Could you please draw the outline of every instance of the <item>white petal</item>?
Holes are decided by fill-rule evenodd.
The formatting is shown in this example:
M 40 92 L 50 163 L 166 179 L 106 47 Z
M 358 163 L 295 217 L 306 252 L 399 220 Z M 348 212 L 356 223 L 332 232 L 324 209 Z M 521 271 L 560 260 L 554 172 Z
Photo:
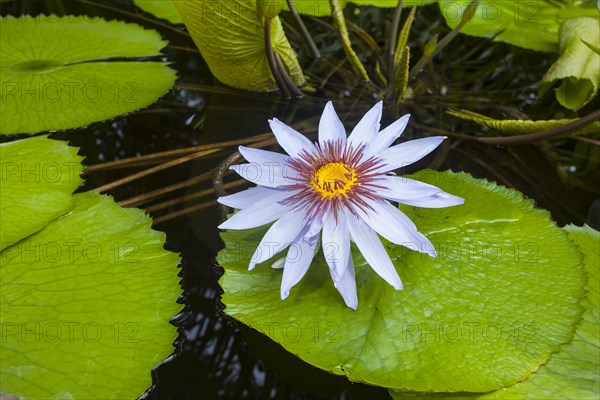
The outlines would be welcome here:
M 276 201 L 280 200 L 283 192 L 282 190 L 261 186 L 257 186 L 241 191 L 237 193 L 221 197 L 217 199 L 219 203 L 233 208 L 242 209 L 251 206 L 257 202 L 266 200 L 272 197 L 277 199 Z M 291 196 L 291 191 L 287 193 Z
M 379 196 L 395 201 L 404 203 L 405 200 L 409 200 L 425 198 L 436 194 L 443 191 L 439 188 L 429 184 L 403 177 L 395 176 L 380 176 L 373 184 L 381 187 L 372 188 L 372 191 Z
M 292 184 L 294 182 L 289 178 L 284 177 L 284 167 L 279 165 L 269 164 L 245 163 L 231 166 L 230 169 L 237 173 L 245 179 L 258 185 L 260 185 L 275 188 Z
M 317 218 L 311 220 L 309 223 L 309 228 L 305 235 L 305 238 L 309 238 L 314 236 L 318 234 L 321 230 L 323 227 L 323 218 L 319 217 L 315 217 Z
M 320 120 L 318 132 L 319 132 L 319 143 L 321 148 L 324 149 L 326 141 L 336 142 L 340 140 L 342 144 L 346 144 L 346 132 L 342 123 L 334 109 L 332 102 L 330 100 L 326 105 Z
M 243 157 L 250 163 L 256 163 L 262 165 L 277 165 L 283 167 L 289 163 L 290 157 L 284 154 L 265 150 L 239 146 L 238 148 Z
M 306 273 L 313 259 L 317 249 L 318 239 L 318 234 L 306 240 L 302 231 L 302 233 L 290 246 L 285 262 L 282 279 L 280 293 L 282 300 L 288 297 L 289 294 L 292 287 L 299 282 Z
M 291 242 L 295 240 L 298 235 L 306 226 L 305 213 L 303 210 L 294 210 L 286 213 L 272 225 L 263 237 L 255 252 L 251 258 L 249 269 L 253 269 L 257 265 L 269 259 L 290 245 Z
M 290 156 L 297 157 L 305 151 L 311 154 L 316 152 L 316 148 L 312 142 L 305 136 L 275 118 L 269 121 L 270 126 L 279 144 Z
M 352 215 L 348 215 L 348 224 L 353 242 L 355 242 L 365 259 L 374 270 L 379 275 L 395 289 L 400 290 L 403 288 L 400 278 L 386 251 L 376 233 L 360 219 Z
M 349 257 L 348 264 L 344 270 L 343 274 L 337 281 L 333 274 L 334 273 L 330 267 L 331 276 L 334 281 L 334 285 L 339 292 L 342 296 L 346 305 L 356 311 L 358 304 L 358 299 L 356 287 L 355 275 L 355 271 L 353 262 L 352 258 Z
M 348 138 L 347 145 L 356 148 L 362 145 L 368 147 L 373 140 L 375 136 L 379 131 L 380 123 L 382 112 L 383 103 L 381 100 L 367 112 L 355 127 Z
M 332 212 L 325 219 L 322 234 L 322 245 L 324 257 L 332 272 L 332 277 L 336 283 L 342 276 L 350 258 L 350 242 L 349 233 L 345 216 L 340 212 L 337 223 Z
M 219 225 L 218 228 L 223 229 L 247 229 L 257 227 L 274 221 L 286 212 L 291 210 L 290 206 L 280 204 L 279 202 L 285 198 L 294 194 L 294 192 L 279 190 L 270 196 L 258 201 L 252 205 L 244 208 Z
M 411 114 L 407 114 L 402 117 L 379 132 L 375 137 L 372 143 L 369 147 L 367 153 L 368 157 L 375 155 L 384 150 L 388 148 L 394 141 L 400 137 L 408 123 Z
M 402 200 L 401 202 L 408 205 L 426 208 L 440 208 L 453 206 L 463 204 L 465 199 L 442 191 L 432 196 L 418 199 Z
M 380 152 L 377 156 L 381 161 L 383 165 L 377 170 L 380 172 L 385 172 L 409 165 L 419 160 L 434 150 L 447 137 L 439 136 L 430 137 L 412 140 L 407 142 L 396 145 Z
M 432 244 L 424 235 L 417 231 L 416 227 L 412 221 L 397 208 L 386 201 L 378 201 L 369 199 L 365 199 L 367 203 L 373 209 L 365 211 L 356 209 L 361 218 L 373 229 L 382 236 L 392 243 L 404 246 L 420 252 L 435 256 L 436 254 Z

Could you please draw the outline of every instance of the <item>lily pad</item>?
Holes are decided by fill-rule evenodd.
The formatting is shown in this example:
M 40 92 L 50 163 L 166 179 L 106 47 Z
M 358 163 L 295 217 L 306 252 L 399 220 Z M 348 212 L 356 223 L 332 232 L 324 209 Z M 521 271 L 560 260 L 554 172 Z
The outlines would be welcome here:
M 493 39 L 494 41 L 505 42 L 520 47 L 539 51 L 558 52 L 559 48 L 559 28 L 563 21 L 571 18 L 582 17 L 598 18 L 598 11 L 595 1 L 569 3 L 557 1 L 536 0 L 514 1 L 480 0 L 476 11 L 468 23 L 463 26 L 461 32 L 466 34 Z M 453 28 L 459 24 L 463 13 L 472 0 L 439 0 L 440 10 L 448 25 Z
M 208 65 L 211 71 L 220 82 L 236 88 L 255 91 L 273 91 L 278 89 L 269 67 L 266 54 L 263 24 L 258 15 L 256 0 L 249 1 L 233 0 L 222 2 L 208 2 L 188 0 L 174 0 L 187 28 Z M 272 21 L 271 41 L 274 49 L 279 55 L 292 81 L 297 85 L 304 84 L 304 78 L 294 52 L 285 36 L 279 18 L 275 17 Z
M 51 140 L 44 136 L 0 144 L 0 204 L 2 217 L 0 221 L 0 250 L 39 230 L 52 220 L 72 209 L 72 194 L 82 181 L 79 175 L 82 171 L 81 157 L 77 155 L 77 149 L 69 146 L 66 142 Z
M 581 267 L 581 255 L 562 229 L 556 227 L 548 212 L 534 208 L 532 200 L 524 200 L 521 193 L 460 173 L 427 171 L 412 177 L 430 183 L 465 199 L 464 206 L 441 209 L 402 208 L 437 248 L 437 258 L 388 244 L 388 251 L 404 283 L 404 291 L 396 291 L 377 276 L 353 250 L 357 274 L 359 306 L 356 312 L 344 306 L 332 284 L 324 261 L 314 262 L 307 274 L 284 302 L 279 297 L 281 271 L 262 264 L 252 271 L 247 270 L 249 259 L 266 229 L 224 232 L 225 249 L 219 254 L 219 261 L 226 271 L 220 281 L 224 291 L 222 299 L 228 314 L 263 333 L 308 363 L 335 374 L 345 375 L 351 380 L 390 388 L 426 392 L 488 391 L 512 385 L 526 378 L 572 337 L 582 311 L 577 302 L 583 294 L 585 275 Z
M 560 85 L 555 90 L 556 99 L 563 106 L 570 109 L 579 109 L 589 102 L 597 93 L 600 82 L 600 55 L 594 52 L 583 40 L 587 40 L 593 47 L 600 47 L 600 22 L 597 16 L 594 18 L 576 18 L 565 21 L 561 27 L 560 36 L 560 57 L 551 67 L 542 79 L 540 86 L 540 94 L 544 94 L 559 81 Z
M 137 25 L 114 20 L 106 21 L 98 18 L 67 16 L 11 17 L 0 18 L 0 54 L 0 112 L 3 117 L 0 121 L 0 133 L 8 134 L 37 132 L 78 127 L 117 116 L 149 105 L 167 92 L 176 79 L 175 72 L 163 62 L 145 61 L 136 61 L 135 57 L 157 56 L 166 43 L 156 31 L 148 30 Z
M 171 0 L 134 0 L 134 4 L 143 10 L 159 18 L 165 19 L 174 24 L 182 24 L 183 22 L 182 18 L 177 9 Z
M 440 399 L 466 400 L 485 399 L 523 399 L 540 400 L 555 399 L 559 400 L 586 399 L 596 399 L 600 390 L 600 234 L 588 226 L 580 227 L 570 225 L 565 228 L 570 239 L 574 241 L 584 255 L 584 265 L 589 277 L 586 285 L 587 295 L 580 303 L 585 309 L 582 320 L 578 327 L 572 342 L 562 347 L 560 352 L 552 356 L 549 362 L 543 366 L 527 380 L 502 390 L 484 394 L 436 396 Z M 393 399 L 407 399 L 406 394 L 390 391 Z
M 120 208 L 110 197 L 91 193 L 74 195 L 74 209 L 52 222 L 38 232 L 2 251 L 0 294 L 2 338 L 0 345 L 0 385 L 2 392 L 22 398 L 94 398 L 111 399 L 134 398 L 141 395 L 151 384 L 150 369 L 171 353 L 176 331 L 167 321 L 179 311 L 176 300 L 181 291 L 176 279 L 179 256 L 163 249 L 164 234 L 151 230 L 151 219 L 140 210 Z
M 500 131 L 505 133 L 514 134 L 524 134 L 538 132 L 566 125 L 573 122 L 577 121 L 577 119 L 541 120 L 534 121 L 530 120 L 500 120 L 488 117 L 478 113 L 467 110 L 463 110 L 459 111 L 451 109 L 447 111 L 449 114 L 462 119 L 476 122 L 480 124 Z M 589 134 L 598 132 L 600 128 L 600 121 L 595 121 L 578 130 L 572 132 L 572 134 Z

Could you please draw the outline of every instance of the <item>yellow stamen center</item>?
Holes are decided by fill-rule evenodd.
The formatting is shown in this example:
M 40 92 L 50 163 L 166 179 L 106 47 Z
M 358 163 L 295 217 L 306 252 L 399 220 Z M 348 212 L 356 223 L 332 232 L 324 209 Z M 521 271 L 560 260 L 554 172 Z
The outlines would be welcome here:
M 342 162 L 332 162 L 322 166 L 314 173 L 311 184 L 312 188 L 324 198 L 332 198 L 336 196 L 343 196 L 353 187 L 357 180 L 356 174 L 353 168 Z

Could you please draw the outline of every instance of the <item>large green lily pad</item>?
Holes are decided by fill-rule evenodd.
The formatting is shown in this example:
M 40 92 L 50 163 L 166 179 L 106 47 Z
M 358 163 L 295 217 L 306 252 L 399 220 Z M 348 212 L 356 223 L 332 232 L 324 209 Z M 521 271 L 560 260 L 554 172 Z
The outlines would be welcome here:
M 166 43 L 156 31 L 147 30 L 137 25 L 114 20 L 108 21 L 96 18 L 68 16 L 11 17 L 0 18 L 0 114 L 0 133 L 8 134 L 21 133 L 32 133 L 50 130 L 74 128 L 114 117 L 149 105 L 166 93 L 176 80 L 175 71 L 162 62 L 146 61 L 137 61 L 133 58 L 159 55 Z
M 0 344 L 0 385 L 2 392 L 23 398 L 112 399 L 134 398 L 140 396 L 151 384 L 150 369 L 172 352 L 171 342 L 176 338 L 176 331 L 167 321 L 179 311 L 176 300 L 180 292 L 177 277 L 178 256 L 163 249 L 164 234 L 151 230 L 151 219 L 140 210 L 120 208 L 110 197 L 91 193 L 74 195 L 74 208 L 67 214 L 51 222 L 40 231 L 0 252 L 2 259 L 0 289 L 2 340 Z
M 266 54 L 263 24 L 258 15 L 256 0 L 247 1 L 235 0 L 220 2 L 205 2 L 198 0 L 174 0 L 187 28 L 208 65 L 211 71 L 220 82 L 236 88 L 257 91 L 273 91 L 278 89 L 269 67 Z M 272 21 L 271 41 L 274 49 L 279 55 L 291 78 L 296 85 L 304 84 L 304 78 L 294 52 L 285 36 L 279 18 L 275 17 Z
M 587 293 L 581 304 L 585 309 L 582 320 L 578 327 L 572 342 L 563 346 L 558 354 L 553 355 L 549 362 L 541 367 L 539 371 L 533 374 L 525 381 L 504 389 L 484 394 L 435 396 L 439 399 L 465 400 L 488 399 L 511 400 L 522 399 L 541 400 L 554 399 L 558 400 L 589 399 L 597 399 L 600 388 L 600 233 L 587 226 L 581 227 L 571 225 L 566 227 L 569 238 L 573 240 L 584 255 L 584 266 L 589 276 L 586 286 Z M 404 393 L 389 391 L 394 399 L 405 399 L 414 397 Z
M 460 31 L 466 34 L 493 39 L 494 41 L 505 42 L 520 47 L 540 51 L 559 52 L 559 29 L 562 22 L 570 18 L 583 17 L 598 18 L 598 11 L 595 1 L 573 2 L 539 0 L 513 1 L 480 0 L 476 12 Z M 439 0 L 440 10 L 448 25 L 453 28 L 459 24 L 463 13 L 472 0 Z
M 521 193 L 460 173 L 425 171 L 414 178 L 436 185 L 448 192 L 466 198 L 463 206 L 441 209 L 402 208 L 436 247 L 439 256 L 435 258 L 397 246 L 387 248 L 404 283 L 404 291 L 396 291 L 388 285 L 353 250 L 356 267 L 359 304 L 357 312 L 347 308 L 334 288 L 324 261 L 315 262 L 285 302 L 278 297 L 282 272 L 261 264 L 253 271 L 247 271 L 249 258 L 265 230 L 227 231 L 222 235 L 226 248 L 218 255 L 225 272 L 220 282 L 225 292 L 222 299 L 229 315 L 267 335 L 292 353 L 315 366 L 358 382 L 411 391 L 483 392 L 513 385 L 531 374 L 565 343 L 571 340 L 582 311 L 578 302 L 583 293 L 585 275 L 581 267 L 581 254 L 563 231 L 552 222 L 548 212 L 534 208 L 531 200 L 524 200 Z
M 82 157 L 77 155 L 77 149 L 69 146 L 66 142 L 51 140 L 44 136 L 0 144 L 0 250 L 39 230 L 52 220 L 72 209 L 72 193 L 82 181 L 80 177 Z

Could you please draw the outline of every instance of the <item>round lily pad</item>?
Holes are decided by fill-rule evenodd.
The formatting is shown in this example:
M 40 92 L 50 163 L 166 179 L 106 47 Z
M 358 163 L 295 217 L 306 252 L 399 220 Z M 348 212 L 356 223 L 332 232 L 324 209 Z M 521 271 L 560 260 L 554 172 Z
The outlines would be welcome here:
M 68 16 L 11 17 L 0 18 L 1 33 L 0 38 L 0 112 L 3 116 L 0 120 L 0 134 L 30 133 L 78 127 L 117 116 L 150 105 L 172 88 L 177 74 L 163 62 L 135 60 L 140 57 L 157 56 L 166 43 L 156 31 L 148 30 L 137 25 L 114 20 L 108 21 L 97 18 Z
M 82 157 L 77 155 L 78 149 L 71 147 L 64 141 L 51 140 L 43 136 L 0 144 L 0 204 L 2 215 L 0 222 L 0 250 L 39 230 L 52 220 L 72 209 L 72 194 L 82 181 L 80 174 L 83 168 L 81 164 Z
M 561 345 L 570 341 L 583 311 L 578 302 L 584 292 L 585 274 L 581 266 L 581 254 L 563 230 L 555 225 L 548 212 L 534 208 L 532 200 L 524 200 L 521 193 L 463 173 L 428 171 L 411 177 L 437 186 L 447 192 L 465 198 L 465 205 L 444 209 L 402 208 L 434 245 L 438 253 L 436 258 L 398 246 L 386 245 L 404 285 L 404 290 L 396 291 L 382 280 L 353 249 L 356 271 L 359 305 L 355 312 L 346 307 L 333 286 L 324 259 L 314 262 L 307 274 L 284 302 L 278 297 L 282 272 L 264 264 L 251 271 L 247 270 L 250 257 L 266 229 L 224 232 L 225 249 L 218 255 L 225 272 L 220 281 L 225 293 L 222 298 L 226 313 L 263 333 L 310 364 L 355 381 L 396 389 L 425 392 L 484 392 L 514 385 L 538 369 Z
M 571 343 L 564 345 L 558 353 L 553 355 L 547 364 L 543 365 L 526 380 L 508 388 L 483 394 L 478 393 L 470 394 L 451 394 L 435 397 L 441 400 L 490 400 L 494 399 L 503 400 L 525 399 L 538 400 L 554 399 L 559 400 L 586 399 L 596 399 L 600 390 L 600 232 L 596 231 L 588 226 L 580 227 L 570 225 L 564 228 L 568 233 L 569 238 L 575 242 L 584 256 L 583 264 L 588 275 L 588 281 L 585 287 L 587 293 L 580 303 L 585 309 L 582 320 Z M 393 399 L 408 399 L 409 394 L 390 390 Z
M 2 260 L 0 272 L 0 322 L 1 332 L 0 353 L 0 385 L 2 393 L 29 399 L 114 399 L 137 398 L 151 385 L 151 369 L 173 351 L 172 343 L 178 332 L 168 321 L 182 308 L 175 302 L 181 292 L 177 276 L 178 256 L 163 249 L 165 234 L 151 230 L 151 219 L 138 209 L 123 209 L 109 197 L 91 193 L 73 195 L 74 208 L 39 231 L 0 252 Z

